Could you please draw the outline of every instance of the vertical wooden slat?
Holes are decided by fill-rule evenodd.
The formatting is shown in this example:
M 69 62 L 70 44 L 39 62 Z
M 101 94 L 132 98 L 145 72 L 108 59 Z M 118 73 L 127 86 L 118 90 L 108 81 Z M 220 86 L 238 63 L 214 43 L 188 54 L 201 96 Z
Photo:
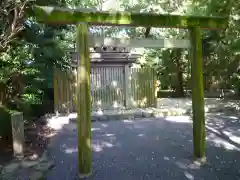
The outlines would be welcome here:
M 193 137 L 194 151 L 194 155 L 197 157 L 204 157 L 205 155 L 205 130 L 204 99 L 203 77 L 203 67 L 202 48 L 201 31 L 200 27 L 194 27 L 190 28 L 190 35 L 192 47 L 191 50 L 191 59 L 192 57 L 191 66 L 192 88 L 192 98 L 193 120 Z
M 150 75 L 150 68 L 145 68 L 145 73 L 144 74 L 147 78 L 146 83 L 145 81 L 145 86 L 147 97 L 146 95 L 147 98 L 146 107 L 150 107 L 151 103 L 151 95 L 152 95 L 150 91 L 151 89 L 150 85 L 149 87 Z
M 99 78 L 100 88 L 99 95 L 99 99 L 102 103 L 103 105 L 104 103 L 104 102 L 102 98 L 102 91 L 103 85 L 101 79 L 102 78 L 101 75 L 101 69 L 99 68 L 97 68 L 97 73 L 99 77 L 98 80 Z
M 77 74 L 77 99 L 78 107 L 77 105 L 78 119 L 78 158 L 79 172 L 81 176 L 86 176 L 91 174 L 92 168 L 91 142 L 90 144 L 91 137 L 91 114 L 90 91 L 90 61 L 88 43 L 88 25 L 84 23 L 80 23 L 77 28 L 77 52 L 79 53 L 80 59 L 78 63 Z
M 149 68 L 144 68 L 144 72 L 143 70 L 142 76 L 146 77 L 145 78 L 144 85 L 143 84 L 144 89 L 143 96 L 142 94 L 143 98 L 146 98 L 145 107 L 149 107 L 150 98 L 149 91 L 149 87 L 147 87 L 147 85 L 149 81 L 149 76 L 148 72 Z
M 112 92 L 112 84 L 113 78 L 112 73 L 112 69 L 110 66 L 109 69 L 110 76 L 109 83 L 110 90 L 111 102 L 111 106 L 113 106 L 113 103 L 115 99 L 114 100 L 114 96 Z
M 102 68 L 102 72 L 104 81 L 103 82 L 103 86 L 105 86 L 105 88 L 107 83 L 106 74 L 107 68 Z M 108 93 L 106 88 L 103 89 L 104 93 L 104 98 L 103 96 L 104 100 L 103 99 L 104 103 L 105 104 L 109 105 L 108 98 Z
M 104 73 L 105 82 L 103 83 L 108 84 L 108 78 L 107 80 L 108 74 L 107 75 L 108 71 L 108 68 L 105 68 Z M 106 90 L 106 94 L 107 94 L 106 98 L 106 102 L 109 104 L 111 104 L 110 101 L 110 97 L 108 91 L 109 90 Z

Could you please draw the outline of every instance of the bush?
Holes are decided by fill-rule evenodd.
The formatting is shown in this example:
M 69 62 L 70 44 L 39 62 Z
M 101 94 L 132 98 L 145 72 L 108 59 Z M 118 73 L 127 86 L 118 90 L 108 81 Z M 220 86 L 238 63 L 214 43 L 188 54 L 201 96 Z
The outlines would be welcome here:
M 8 142 L 12 142 L 12 136 L 11 119 L 11 111 L 4 107 L 5 106 L 0 105 L 0 136 L 2 140 L 3 138 L 3 140 Z

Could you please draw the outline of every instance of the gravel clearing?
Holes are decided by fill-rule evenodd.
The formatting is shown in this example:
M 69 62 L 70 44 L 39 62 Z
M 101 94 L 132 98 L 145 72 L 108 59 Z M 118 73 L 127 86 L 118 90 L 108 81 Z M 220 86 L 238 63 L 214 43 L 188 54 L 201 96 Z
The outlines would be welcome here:
M 188 116 L 174 116 L 154 118 L 153 117 L 136 120 L 125 120 L 101 122 L 92 122 L 92 129 L 93 172 L 91 176 L 84 180 L 143 180 L 176 180 L 224 180 L 228 179 L 235 180 L 240 179 L 240 133 L 239 116 L 222 113 L 209 113 L 207 116 L 206 128 L 207 132 L 207 162 L 202 166 L 192 158 L 192 129 L 191 118 Z M 76 125 L 73 121 L 63 122 L 50 146 L 48 151 L 50 158 L 55 164 L 55 168 L 48 173 L 47 180 L 74 180 L 78 179 L 77 158 L 77 134 Z M 57 123 L 61 124 L 60 118 Z

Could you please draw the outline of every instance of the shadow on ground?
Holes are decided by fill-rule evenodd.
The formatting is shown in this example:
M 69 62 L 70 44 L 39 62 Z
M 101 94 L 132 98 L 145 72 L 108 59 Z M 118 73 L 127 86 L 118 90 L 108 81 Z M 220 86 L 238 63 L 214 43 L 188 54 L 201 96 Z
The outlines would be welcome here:
M 151 118 L 131 121 L 131 120 L 100 122 L 93 122 L 92 127 L 93 173 L 87 180 L 139 180 L 143 179 L 150 180 L 158 179 L 167 180 L 175 179 L 182 180 L 224 180 L 229 179 L 234 180 L 240 179 L 240 161 L 239 157 L 240 153 L 240 128 L 239 117 L 232 116 L 224 114 L 216 114 L 212 115 L 208 115 L 206 124 L 207 134 L 207 163 L 201 166 L 192 159 L 192 127 L 191 120 L 187 117 Z M 77 135 L 76 124 L 70 122 L 69 124 L 65 124 L 52 143 L 52 145 L 49 149 L 49 154 L 55 163 L 55 167 L 48 175 L 48 180 L 76 180 L 78 172 L 77 165 Z

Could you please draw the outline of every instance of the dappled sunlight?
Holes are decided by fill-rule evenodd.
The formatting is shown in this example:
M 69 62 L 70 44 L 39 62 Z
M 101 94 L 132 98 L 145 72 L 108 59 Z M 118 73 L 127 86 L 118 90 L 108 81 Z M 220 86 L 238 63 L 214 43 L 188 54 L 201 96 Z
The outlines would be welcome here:
M 142 133 L 141 133 L 136 136 L 140 137 L 144 137 L 146 135 Z
M 99 172 L 106 172 L 106 168 L 112 172 L 120 166 L 129 169 L 142 167 L 146 163 L 153 168 L 161 165 L 161 174 L 169 170 L 173 177 L 181 177 L 182 179 L 193 180 L 201 178 L 204 179 L 211 179 L 211 177 L 205 174 L 210 173 L 214 174 L 212 167 L 216 169 L 220 169 L 219 172 L 227 173 L 229 169 L 228 165 L 232 167 L 235 162 L 236 157 L 240 150 L 240 136 L 239 119 L 237 114 L 230 114 L 222 113 L 210 113 L 206 114 L 206 139 L 207 159 L 206 163 L 197 163 L 193 157 L 193 148 L 192 127 L 191 125 L 192 121 L 191 116 L 169 116 L 158 118 L 153 117 L 145 118 L 138 118 L 134 119 L 132 116 L 119 121 L 113 121 L 109 122 L 105 121 L 92 123 L 92 134 L 91 149 L 93 153 L 93 169 L 98 169 Z M 65 147 L 61 147 L 62 154 L 61 158 L 71 159 L 77 163 L 77 134 L 75 131 L 75 137 L 70 137 L 63 142 L 61 137 L 59 140 L 62 144 L 66 144 Z M 159 109 L 148 108 L 142 112 L 142 108 L 134 108 L 130 109 L 122 108 L 117 109 L 115 108 L 107 109 L 100 108 L 91 113 L 100 117 L 107 115 L 117 115 L 123 112 L 129 113 L 136 112 L 140 114 L 149 110 L 149 113 Z M 67 130 L 72 133 L 71 126 L 68 125 L 62 129 Z M 175 106 L 183 106 L 180 101 L 174 101 Z M 235 164 L 231 171 L 235 172 L 235 169 L 239 167 Z M 163 108 L 169 110 L 168 105 Z M 74 128 L 77 123 L 72 123 Z M 72 113 L 68 118 L 73 117 Z M 69 160 L 68 164 L 72 164 Z
M 74 119 L 77 118 L 77 113 L 72 113 L 68 115 L 69 120 L 70 119 Z
M 210 142 L 216 147 L 220 147 L 225 149 L 229 151 L 240 151 L 240 140 L 239 125 L 240 127 L 239 121 L 239 117 L 230 115 L 228 116 L 224 113 L 216 113 L 215 115 L 207 116 L 207 119 L 206 128 L 208 131 L 206 139 Z
M 124 120 L 121 122 L 128 123 L 130 124 L 131 122 L 131 124 L 135 121 L 131 120 Z
M 64 145 L 63 143 L 60 147 L 60 150 L 65 154 L 74 154 L 78 152 L 78 148 L 77 145 L 72 146 L 72 144 L 69 148 L 69 144 L 64 143 Z
M 223 130 L 222 133 L 227 136 L 228 136 L 229 139 L 238 144 L 240 144 L 240 135 L 238 136 L 234 135 L 232 132 L 225 130 Z
M 109 133 L 105 134 L 104 136 L 109 137 L 115 136 L 115 134 L 107 134 Z
M 185 177 L 189 180 L 194 180 L 194 176 L 191 174 L 187 172 L 184 172 Z
M 205 125 L 206 129 L 210 130 L 215 133 L 219 135 L 221 134 L 219 131 L 214 128 L 211 127 L 207 125 Z
M 67 154 L 77 153 L 78 151 L 78 149 L 76 148 L 67 148 L 63 151 Z
M 112 87 L 116 88 L 118 86 L 118 82 L 114 80 L 111 82 Z
M 95 140 L 92 142 L 92 146 L 91 144 L 92 151 L 96 152 L 100 152 L 107 148 L 113 148 L 115 145 L 106 141 L 99 140 Z
M 48 120 L 48 122 L 47 126 L 56 130 L 61 130 L 64 126 L 65 125 L 70 123 L 70 120 L 68 116 L 64 116 L 60 117 L 56 116 L 51 118 Z
M 240 137 L 238 136 L 229 136 L 229 139 L 238 144 L 240 144 Z
M 201 168 L 202 164 L 202 163 L 196 160 L 194 161 L 191 160 L 186 162 L 179 161 L 173 162 L 180 168 L 186 170 L 199 170 Z
M 164 155 L 164 160 L 169 161 L 171 159 L 169 157 L 165 156 Z
M 102 105 L 102 101 L 100 100 L 98 100 L 97 103 L 98 106 Z
M 230 143 L 226 140 L 223 139 L 219 137 L 215 134 L 214 133 L 210 133 L 206 138 L 206 140 L 213 143 L 215 147 L 221 147 L 227 150 L 235 150 L 240 151 L 240 149 L 234 145 Z
M 113 107 L 115 108 L 119 107 L 118 102 L 117 101 L 113 101 Z
M 230 119 L 239 120 L 239 117 L 233 116 L 229 116 Z
M 98 115 L 103 115 L 103 111 L 100 109 L 98 109 L 96 113 Z
M 102 123 L 101 126 L 105 128 L 108 127 L 108 124 L 104 123 Z
M 208 160 L 206 164 L 197 162 L 192 156 L 192 128 L 188 125 L 192 122 L 189 116 L 180 116 L 174 117 L 170 116 L 165 118 L 145 118 L 137 120 L 132 120 L 126 119 L 121 121 L 101 122 L 93 123 L 91 147 L 93 154 L 93 169 L 97 169 L 98 172 L 105 173 L 107 168 L 110 172 L 119 173 L 118 167 L 122 167 L 126 169 L 131 169 L 136 167 L 138 169 L 147 163 L 150 168 L 161 167 L 160 170 L 162 174 L 169 170 L 169 173 L 174 175 L 170 177 L 181 177 L 181 179 L 193 180 L 201 178 L 204 179 L 210 179 L 211 175 L 209 177 L 208 173 L 214 174 L 216 171 L 212 172 L 212 166 L 218 168 L 225 173 L 227 172 L 228 168 L 224 168 L 231 165 L 228 159 L 236 159 L 235 153 L 240 151 L 236 145 L 231 143 L 230 141 L 238 141 L 238 137 L 237 130 L 234 131 L 231 127 L 227 127 L 228 124 L 223 122 L 216 122 L 221 118 L 215 117 L 207 118 L 208 121 L 206 125 L 207 133 L 207 156 Z M 66 144 L 62 146 L 62 156 L 66 159 L 72 158 L 72 161 L 67 164 L 71 164 L 73 161 L 77 163 L 77 137 L 74 136 L 67 139 L 63 142 L 61 138 L 59 142 Z M 221 134 L 230 138 L 228 139 L 220 138 Z M 71 128 L 62 128 L 69 130 L 69 133 L 72 133 Z M 218 128 L 218 126 L 224 126 L 224 128 Z M 62 137 L 67 137 L 64 133 Z M 75 138 L 75 140 L 71 140 L 71 138 Z M 223 163 L 225 164 L 223 169 Z
M 91 128 L 92 133 L 93 132 L 96 131 L 100 131 L 102 129 L 98 128 Z
M 166 121 L 178 123 L 192 123 L 190 116 L 168 116 L 170 117 L 165 117 L 164 120 Z

